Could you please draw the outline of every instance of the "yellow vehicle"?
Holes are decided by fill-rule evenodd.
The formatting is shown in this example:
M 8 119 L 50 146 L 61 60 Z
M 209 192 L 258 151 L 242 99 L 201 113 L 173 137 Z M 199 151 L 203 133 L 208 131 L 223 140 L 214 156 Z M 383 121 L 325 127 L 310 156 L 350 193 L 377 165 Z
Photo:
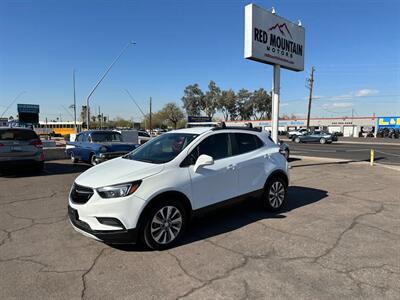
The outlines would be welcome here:
M 75 126 L 74 121 L 56 122 L 46 122 L 40 121 L 38 125 L 34 126 L 34 129 L 37 134 L 41 135 L 45 135 L 53 133 L 55 134 L 66 135 L 74 134 L 82 131 L 82 122 L 78 122 L 77 120 L 76 124 L 77 130 L 75 130 Z

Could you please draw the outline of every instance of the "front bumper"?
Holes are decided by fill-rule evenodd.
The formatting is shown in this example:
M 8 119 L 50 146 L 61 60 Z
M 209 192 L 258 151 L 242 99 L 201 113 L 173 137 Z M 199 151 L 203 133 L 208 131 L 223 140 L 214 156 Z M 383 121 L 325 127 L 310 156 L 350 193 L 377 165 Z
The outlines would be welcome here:
M 97 156 L 96 157 L 96 162 L 99 163 L 104 162 L 104 161 L 119 157 L 124 155 L 130 152 L 128 151 L 121 151 L 117 152 L 109 152 L 101 153 Z
M 93 230 L 89 224 L 79 219 L 79 215 L 77 210 L 68 205 L 68 215 L 71 223 L 74 229 L 84 235 L 94 239 L 102 241 L 106 243 L 114 244 L 136 243 L 138 239 L 138 231 L 136 228 L 130 229 L 123 228 L 119 230 Z

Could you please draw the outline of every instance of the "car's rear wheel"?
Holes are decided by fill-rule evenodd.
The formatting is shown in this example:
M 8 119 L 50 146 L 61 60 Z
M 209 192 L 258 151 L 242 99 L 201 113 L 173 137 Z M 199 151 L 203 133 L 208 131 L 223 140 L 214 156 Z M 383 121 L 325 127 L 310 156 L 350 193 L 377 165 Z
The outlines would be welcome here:
M 284 204 L 285 203 L 287 187 L 285 182 L 281 177 L 277 176 L 269 180 L 264 189 L 264 192 L 262 197 L 262 201 L 267 210 L 272 211 L 276 211 L 280 209 Z
M 161 250 L 169 248 L 175 245 L 179 240 L 185 231 L 187 223 L 187 213 L 183 205 L 178 200 L 163 200 L 152 207 L 147 215 L 146 221 L 142 235 L 142 239 L 147 246 L 152 249 Z
M 294 140 L 295 143 L 300 143 L 301 141 L 299 137 L 296 137 Z
M 326 139 L 325 138 L 321 138 L 320 140 L 320 144 L 325 144 L 326 143 Z

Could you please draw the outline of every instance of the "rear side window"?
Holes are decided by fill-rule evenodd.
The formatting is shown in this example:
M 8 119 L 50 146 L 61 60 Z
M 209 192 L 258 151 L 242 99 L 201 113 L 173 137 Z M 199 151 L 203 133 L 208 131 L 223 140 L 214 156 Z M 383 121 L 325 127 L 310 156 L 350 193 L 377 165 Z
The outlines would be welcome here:
M 262 142 L 256 135 L 243 133 L 234 133 L 237 145 L 237 150 L 235 151 L 239 152 L 234 154 L 241 154 L 245 153 L 250 152 L 259 148 L 262 147 L 263 143 Z
M 37 135 L 34 131 L 30 130 L 10 129 L 0 129 L 0 140 L 22 140 L 20 141 L 28 140 L 39 139 Z

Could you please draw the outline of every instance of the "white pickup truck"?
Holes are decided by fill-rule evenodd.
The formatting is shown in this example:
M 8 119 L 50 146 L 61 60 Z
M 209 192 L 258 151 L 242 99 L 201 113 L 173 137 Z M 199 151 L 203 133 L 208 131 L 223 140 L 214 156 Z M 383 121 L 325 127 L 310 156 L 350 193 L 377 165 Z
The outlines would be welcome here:
M 300 136 L 303 135 L 308 132 L 307 129 L 302 128 L 304 129 L 300 129 L 289 131 L 288 134 L 287 133 L 289 139 L 291 139 L 296 136 Z

